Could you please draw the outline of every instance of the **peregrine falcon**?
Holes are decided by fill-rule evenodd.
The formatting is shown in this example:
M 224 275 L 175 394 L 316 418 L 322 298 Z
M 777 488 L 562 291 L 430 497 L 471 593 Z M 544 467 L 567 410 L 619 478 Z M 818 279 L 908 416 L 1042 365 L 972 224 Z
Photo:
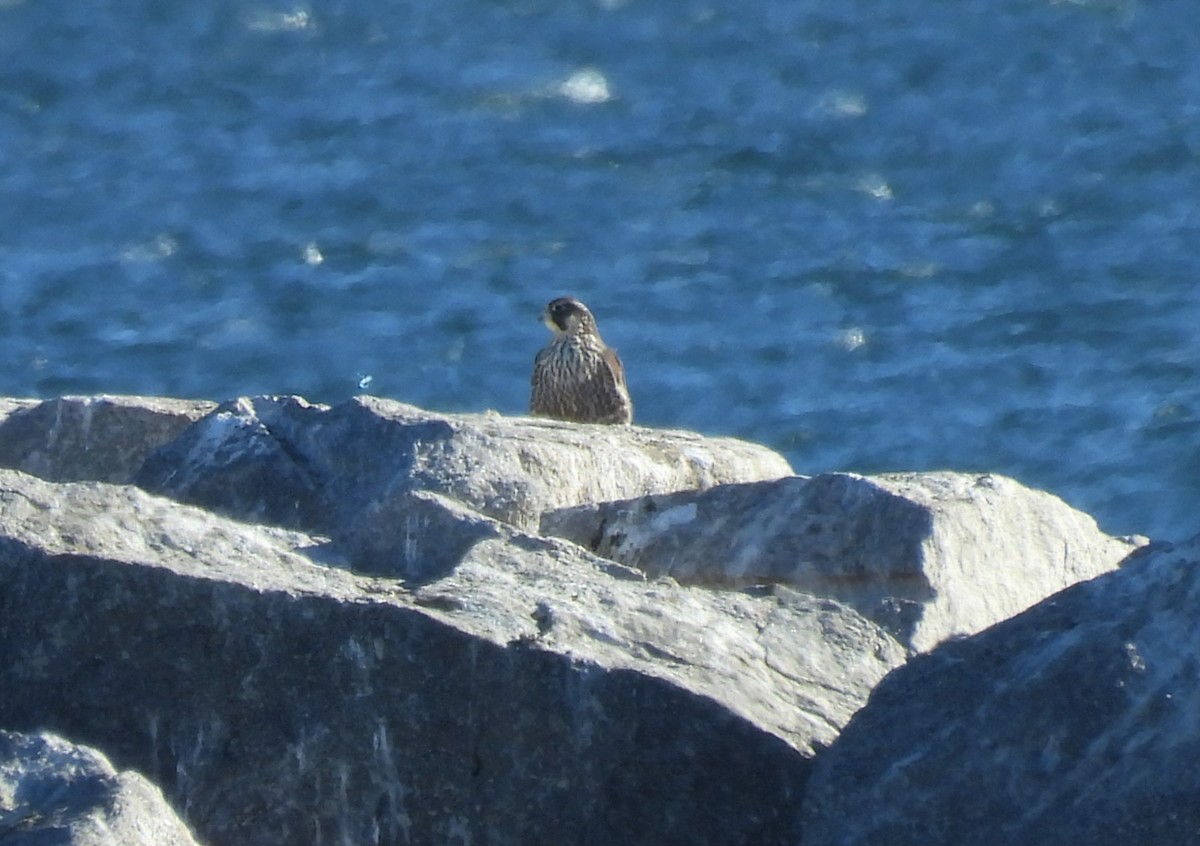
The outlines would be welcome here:
M 632 420 L 632 403 L 626 385 L 623 366 L 616 352 L 605 345 L 598 331 L 594 316 L 583 303 L 571 297 L 562 297 L 551 301 L 541 313 L 542 322 L 555 334 L 550 344 L 537 354 L 534 365 L 530 411 L 534 415 L 581 423 L 629 424 Z

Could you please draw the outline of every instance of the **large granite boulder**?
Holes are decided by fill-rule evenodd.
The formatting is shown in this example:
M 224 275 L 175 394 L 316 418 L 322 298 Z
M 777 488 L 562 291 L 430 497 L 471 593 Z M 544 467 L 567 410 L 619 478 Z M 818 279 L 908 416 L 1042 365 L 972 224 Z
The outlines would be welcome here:
M 0 730 L 0 841 L 6 846 L 195 846 L 196 842 L 156 787 L 134 771 L 117 772 L 101 752 L 74 744 L 48 733 L 29 735 Z
M 541 533 L 570 539 L 604 556 L 656 575 L 669 575 L 683 583 L 725 587 L 776 582 L 842 601 L 882 625 L 912 649 L 924 651 L 949 636 L 979 631 L 1024 609 L 1063 587 L 1112 569 L 1135 548 L 1135 542 L 1110 537 L 1099 530 L 1094 519 L 1049 494 L 992 474 L 916 473 L 863 477 L 846 473 L 737 484 L 558 509 L 542 515 Z
M 571 424 L 532 418 L 506 418 L 496 415 L 438 414 L 393 401 L 363 396 L 331 408 L 292 397 L 257 397 L 227 402 L 151 456 L 134 481 L 143 488 L 235 517 L 339 536 L 363 511 L 422 490 L 449 496 L 480 512 L 522 528 L 536 530 L 542 512 L 550 508 L 660 492 L 779 477 L 792 473 L 785 459 L 765 447 L 729 438 L 706 438 L 693 433 L 615 426 Z
M 45 727 L 105 751 L 118 766 L 137 768 L 160 786 L 202 839 L 219 844 L 407 843 L 760 843 L 797 843 L 802 795 L 815 748 L 830 743 L 882 676 L 904 660 L 904 650 L 880 629 L 843 605 L 783 590 L 713 591 L 657 581 L 563 541 L 535 538 L 432 492 L 420 493 L 422 512 L 409 529 L 418 548 L 441 547 L 440 558 L 408 586 L 316 563 L 330 548 L 309 535 L 237 522 L 133 488 L 94 483 L 52 484 L 17 472 L 1 471 L 0 487 L 0 724 L 23 732 Z
M 781 456 L 756 445 L 683 433 L 480 415 L 443 415 L 365 396 L 332 408 L 269 396 L 214 405 L 126 397 L 0 402 L 0 462 L 56 480 L 134 481 L 157 492 L 98 482 L 62 484 L 0 470 L 0 725 L 21 732 L 55 731 L 151 778 L 205 841 L 223 844 L 404 843 L 808 843 L 1185 842 L 1199 829 L 1196 720 L 1200 544 L 1143 550 L 1109 572 L 1133 544 L 1100 534 L 1091 518 L 1003 477 L 944 474 L 795 477 Z M 1057 589 L 1102 574 L 995 626 Z
M 0 403 L 0 466 L 24 471 L 52 481 L 86 480 L 128 483 L 153 451 L 177 437 L 185 428 L 212 410 L 217 405 L 211 401 L 127 396 L 96 396 L 92 397 L 65 397 L 46 400 L 6 400 Z
M 1134 554 L 1120 569 L 1061 592 L 1024 613 L 972 637 L 948 643 L 887 676 L 829 751 L 823 752 L 809 786 L 804 846 L 924 846 L 1014 843 L 1048 846 L 1159 846 L 1200 842 L 1200 537 L 1180 546 L 1156 545 Z

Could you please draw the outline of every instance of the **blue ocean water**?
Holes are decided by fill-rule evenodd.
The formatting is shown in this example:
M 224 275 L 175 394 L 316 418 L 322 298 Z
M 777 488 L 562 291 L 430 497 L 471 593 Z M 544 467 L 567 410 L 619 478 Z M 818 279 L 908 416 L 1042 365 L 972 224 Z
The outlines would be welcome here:
M 1179 539 L 1200 531 L 1200 9 L 1195 0 L 957 0 L 648 3 L 643 0 L 454 0 L 445 3 L 297 2 L 174 4 L 153 0 L 101 0 L 76 6 L 0 0 L 0 361 L 0 395 L 118 392 L 204 397 L 290 392 L 331 403 L 365 391 L 441 410 L 523 412 L 533 354 L 548 338 L 536 317 L 547 299 L 569 292 L 587 301 L 626 363 L 638 422 L 747 437 L 784 450 L 798 472 L 944 469 L 997 471 L 1051 491 L 1097 516 L 1107 530 Z

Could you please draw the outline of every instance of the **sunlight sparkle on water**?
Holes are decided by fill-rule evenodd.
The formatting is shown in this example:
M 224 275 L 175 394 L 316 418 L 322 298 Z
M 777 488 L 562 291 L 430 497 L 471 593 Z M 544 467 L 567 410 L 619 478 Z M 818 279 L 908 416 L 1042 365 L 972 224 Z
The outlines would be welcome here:
M 126 263 L 152 262 L 169 257 L 175 253 L 178 247 L 178 241 L 171 236 L 164 233 L 158 235 L 151 241 L 126 247 L 121 253 L 121 260 Z
M 607 79 L 598 70 L 587 68 L 575 72 L 558 86 L 558 93 L 565 98 L 573 102 L 581 104 L 596 104 L 606 102 L 612 98 Z
M 841 347 L 847 351 L 854 351 L 864 346 L 866 342 L 864 330 L 860 327 L 851 327 L 840 332 L 835 342 Z
M 246 19 L 246 27 L 252 31 L 265 32 L 294 31 L 304 30 L 311 26 L 312 20 L 309 12 L 305 9 L 298 9 L 288 12 L 275 12 L 260 10 L 251 13 Z

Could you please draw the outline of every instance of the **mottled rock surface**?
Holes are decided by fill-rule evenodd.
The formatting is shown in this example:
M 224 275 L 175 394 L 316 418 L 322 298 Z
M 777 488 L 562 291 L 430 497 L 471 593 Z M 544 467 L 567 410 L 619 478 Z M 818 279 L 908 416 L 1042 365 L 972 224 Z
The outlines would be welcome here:
M 1017 613 L 1061 588 L 1111 569 L 1136 547 L 1099 531 L 1094 519 L 1050 495 L 996 475 L 921 473 L 863 477 L 850 474 L 826 474 L 812 478 L 794 477 L 587 505 L 547 512 L 540 523 L 541 533 L 570 539 L 601 555 L 657 575 L 669 575 L 684 583 L 717 586 L 778 583 L 845 602 L 885 627 L 913 649 L 926 650 L 948 636 L 975 632 Z
M 946 644 L 888 676 L 817 765 L 807 797 L 804 846 L 914 846 L 1015 843 L 1049 846 L 1158 846 L 1200 841 L 1200 538 L 1179 546 L 1158 545 L 1136 553 L 1118 570 L 1066 590 L 1018 616 L 970 638 Z
M 101 752 L 80 746 L 48 733 L 29 735 L 0 730 L 0 841 L 6 846 L 195 846 L 196 842 L 155 786 L 134 771 L 117 772 Z
M 469 520 L 464 542 L 407 589 L 394 579 L 369 578 L 315 563 L 328 548 L 307 535 L 239 523 L 132 488 L 99 484 L 53 484 L 5 470 L 0 482 L 0 725 L 27 731 L 43 727 L 104 750 L 118 766 L 137 768 L 160 786 L 203 841 L 222 844 L 421 843 L 795 843 L 800 836 L 799 810 L 815 744 L 828 744 L 882 676 L 904 659 L 903 649 L 877 627 L 843 605 L 786 591 L 716 592 L 656 581 L 562 541 L 530 537 L 434 494 L 423 493 L 424 517 L 438 534 L 427 539 L 418 519 L 413 530 L 421 544 L 454 543 L 459 522 Z
M 784 457 L 764 447 L 729 438 L 708 438 L 687 432 L 615 426 L 570 424 L 533 418 L 505 418 L 497 415 L 439 414 L 388 400 L 363 396 L 331 408 L 292 397 L 258 397 L 226 403 L 153 455 L 134 481 L 146 489 L 242 519 L 337 535 L 364 510 L 421 490 L 449 496 L 482 513 L 524 529 L 536 530 L 543 510 L 659 492 L 778 477 L 792 473 Z
M 26 399 L 6 397 L 0 397 L 0 425 L 2 425 L 4 420 L 16 412 L 36 406 L 43 401 L 35 399 Z
M 151 452 L 175 438 L 186 427 L 213 409 L 217 404 L 208 401 L 126 396 L 97 396 L 93 397 L 66 397 L 44 400 L 7 400 L 0 404 L 0 466 L 24 471 L 52 481 L 87 480 L 128 483 Z
M 685 433 L 431 412 L 367 396 L 329 409 L 292 397 L 243 399 L 224 404 L 101 397 L 38 401 L 0 400 L 0 461 L 69 485 L 0 470 L 0 726 L 23 733 L 55 732 L 156 783 L 201 840 L 215 844 L 762 844 L 1183 843 L 1200 837 L 1200 708 L 1199 543 L 1141 551 L 1107 573 L 1133 545 L 1101 534 L 1090 517 L 1003 477 L 945 473 L 797 478 L 778 454 L 752 444 Z M 1062 586 L 1101 574 L 998 624 Z M 101 482 L 133 480 L 168 496 Z

